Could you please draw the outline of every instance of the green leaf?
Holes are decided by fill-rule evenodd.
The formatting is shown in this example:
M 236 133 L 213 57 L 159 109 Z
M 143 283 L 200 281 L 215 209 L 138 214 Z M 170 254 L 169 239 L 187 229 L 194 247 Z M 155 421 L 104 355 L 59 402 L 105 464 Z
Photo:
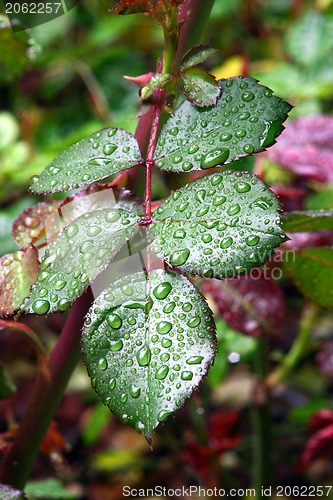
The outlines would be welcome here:
M 100 295 L 89 312 L 83 330 L 83 352 L 89 375 L 95 390 L 102 400 L 122 421 L 127 422 L 150 441 L 153 429 L 169 415 L 182 406 L 185 400 L 198 385 L 205 374 L 215 355 L 215 328 L 212 318 L 212 314 L 204 298 L 192 283 L 183 276 L 161 270 L 151 272 L 149 279 L 145 273 L 137 273 L 118 280 Z
M 12 254 L 8 254 L 0 258 L 0 288 L 1 292 L 0 301 L 0 317 L 10 315 L 16 312 L 23 300 L 29 293 L 30 288 L 37 278 L 39 267 L 37 250 L 33 246 L 29 246 L 24 250 L 15 252 Z
M 136 139 L 129 133 L 121 129 L 110 128 L 101 130 L 80 141 L 58 155 L 44 170 L 41 174 L 33 179 L 31 190 L 36 193 L 40 193 L 64 191 L 81 186 L 86 186 L 120 171 L 134 166 L 142 162 L 141 154 Z
M 10 486 L 4 485 L 0 485 L 0 496 L 1 500 L 22 500 L 26 499 L 26 497 L 23 492 L 12 488 Z
M 332 287 L 333 279 L 333 249 L 324 247 L 318 248 L 308 248 L 294 252 L 284 252 L 284 265 L 297 286 L 303 294 L 317 304 L 323 307 L 333 307 L 333 291 Z
M 186 53 L 181 62 L 181 70 L 186 69 L 197 65 L 203 63 L 207 59 L 218 52 L 218 50 L 210 47 L 202 45 L 198 45 L 193 47 Z
M 221 89 L 219 84 L 213 75 L 198 67 L 192 67 L 182 71 L 180 75 L 180 84 L 182 92 L 188 101 L 192 102 L 195 106 L 204 107 L 215 106 L 219 97 L 221 94 Z
M 141 99 L 143 100 L 147 100 L 154 92 L 157 88 L 161 88 L 162 87 L 170 80 L 171 76 L 170 74 L 154 74 L 147 84 L 141 90 Z
M 281 219 L 282 225 L 283 230 L 287 232 L 300 232 L 322 230 L 333 230 L 333 210 L 307 210 L 309 211 L 304 211 L 286 212 L 281 215 Z
M 332 35 L 333 29 L 333 16 L 329 15 L 325 15 L 315 10 L 308 10 L 302 18 L 291 27 L 286 36 L 286 48 L 289 54 L 297 62 L 306 66 L 310 66 L 320 59 L 323 59 L 330 54 L 333 48 L 333 39 Z
M 37 283 L 32 288 L 30 297 L 24 302 L 22 309 L 26 312 L 40 314 L 50 314 L 55 312 L 67 310 L 77 297 L 81 295 L 88 285 L 99 273 L 103 271 L 118 251 L 139 229 L 138 223 L 139 219 L 137 215 L 118 208 L 100 210 L 83 215 L 74 220 L 58 237 L 50 246 L 41 263 Z
M 49 478 L 43 480 L 37 481 L 33 481 L 29 482 L 25 488 L 25 492 L 30 500 L 74 500 L 79 497 L 75 494 L 67 490 L 59 480 L 55 478 Z
M 176 191 L 160 205 L 153 216 L 154 222 L 149 227 L 148 233 L 152 250 L 170 265 L 185 272 L 206 277 L 222 278 L 227 277 L 235 277 L 264 262 L 273 253 L 273 248 L 279 246 L 284 240 L 283 234 L 279 226 L 279 203 L 274 195 L 263 182 L 253 175 L 242 172 L 225 171 L 203 177 Z
M 275 142 L 275 138 L 282 132 L 284 122 L 291 107 L 288 103 L 273 95 L 271 90 L 260 85 L 252 78 L 237 77 L 219 81 L 222 89 L 222 94 L 215 107 L 200 109 L 191 105 L 188 101 L 183 102 L 176 110 L 174 114 L 163 127 L 155 152 L 156 163 L 159 168 L 176 172 L 180 172 L 205 169 L 231 162 L 245 156 L 264 150 Z

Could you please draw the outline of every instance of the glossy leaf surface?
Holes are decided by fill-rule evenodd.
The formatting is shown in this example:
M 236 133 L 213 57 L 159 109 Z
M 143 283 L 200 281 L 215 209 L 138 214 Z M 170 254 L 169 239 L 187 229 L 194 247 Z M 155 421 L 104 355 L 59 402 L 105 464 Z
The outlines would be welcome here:
M 138 144 L 135 138 L 129 133 L 121 129 L 109 128 L 111 129 L 103 129 L 80 141 L 58 155 L 43 171 L 40 176 L 35 178 L 31 187 L 31 190 L 36 193 L 64 191 L 81 186 L 85 186 L 102 179 L 110 175 L 134 166 L 142 161 Z
M 218 52 L 217 50 L 208 46 L 198 45 L 193 47 L 186 53 L 181 62 L 181 70 L 186 69 L 197 65 L 203 63 L 207 59 Z
M 215 329 L 211 313 L 204 298 L 192 283 L 180 275 L 158 270 L 151 273 L 149 282 L 145 273 L 137 273 L 118 280 L 100 295 L 88 313 L 83 332 L 83 350 L 88 372 L 92 380 L 93 387 L 110 410 L 145 436 L 150 442 L 153 429 L 168 416 L 181 407 L 184 401 L 198 385 L 212 362 L 215 352 Z
M 333 290 L 332 286 L 333 280 L 333 249 L 322 247 L 320 248 L 309 248 L 298 251 L 290 255 L 288 251 L 284 255 L 284 265 L 297 286 L 303 294 L 317 304 L 324 307 L 333 307 Z
M 291 106 L 277 97 L 267 88 L 260 85 L 253 78 L 235 77 L 219 81 L 223 92 L 215 107 L 199 109 L 186 101 L 179 106 L 163 128 L 155 152 L 156 163 L 159 168 L 176 172 L 184 172 L 204 169 L 232 162 L 237 159 L 264 150 L 275 142 L 275 138 L 283 131 L 283 125 Z
M 33 246 L 28 246 L 25 250 L 18 251 L 12 254 L 8 254 L 0 258 L 0 317 L 10 315 L 16 312 L 23 300 L 29 293 L 30 287 L 37 279 L 39 267 L 37 250 Z
M 283 213 L 281 217 L 282 227 L 284 231 L 289 232 L 303 232 L 307 231 L 328 230 L 333 230 L 333 210 L 329 210 L 325 211 L 321 210 L 315 211 L 307 210 L 309 211 L 305 211 L 287 212 Z
M 169 265 L 180 269 L 185 272 L 206 277 L 236 277 L 256 265 L 262 264 L 273 251 L 283 240 L 283 234 L 279 226 L 278 201 L 265 184 L 256 177 L 246 173 L 228 171 L 209 175 L 201 178 L 176 191 L 162 203 L 153 215 L 155 222 L 151 224 L 148 231 L 153 251 L 166 261 Z
M 94 279 L 107 265 L 119 250 L 138 230 L 138 217 L 135 213 L 131 213 L 121 209 L 113 209 L 100 210 L 80 216 L 67 226 L 54 242 L 50 246 L 41 263 L 38 281 L 32 288 L 30 297 L 23 304 L 22 309 L 29 313 L 46 314 L 67 310 L 76 298 L 81 295 L 88 285 L 90 280 Z
M 221 88 L 214 76 L 202 69 L 197 67 L 192 67 L 187 69 L 186 69 L 181 72 L 180 81 L 181 90 L 187 99 L 196 106 L 201 107 L 206 107 L 215 105 L 221 93 Z

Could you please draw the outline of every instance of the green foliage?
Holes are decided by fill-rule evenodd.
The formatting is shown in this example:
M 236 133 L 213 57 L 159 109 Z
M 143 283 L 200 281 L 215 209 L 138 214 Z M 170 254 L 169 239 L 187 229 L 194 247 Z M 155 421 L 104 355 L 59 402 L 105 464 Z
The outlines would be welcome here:
M 197 67 L 192 67 L 181 70 L 180 83 L 181 89 L 187 100 L 199 107 L 204 107 L 215 106 L 221 93 L 221 89 L 219 84 L 216 80 L 214 76 L 202 69 Z
M 34 193 L 65 191 L 82 186 L 86 186 L 101 179 L 142 162 L 141 155 L 137 142 L 131 134 L 121 129 L 102 129 L 72 146 L 67 150 L 61 153 L 42 173 L 39 177 L 35 177 L 31 188 Z
M 68 491 L 58 479 L 49 478 L 39 481 L 32 481 L 28 483 L 25 489 L 25 492 L 29 499 L 30 500 L 75 500 L 78 496 Z
M 274 143 L 276 138 L 283 130 L 282 124 L 291 108 L 288 104 L 277 97 L 272 95 L 272 91 L 260 85 L 251 78 L 236 77 L 220 81 L 223 96 L 217 101 L 217 106 L 206 109 L 198 109 L 186 101 L 179 106 L 163 128 L 157 144 L 155 154 L 157 161 L 157 165 L 160 169 L 176 172 L 185 172 L 210 168 L 219 165 L 226 164 L 250 154 L 262 151 Z
M 288 212 L 284 213 L 281 217 L 282 227 L 285 232 L 297 232 L 308 231 L 329 230 L 333 230 L 333 210 L 326 210 L 328 211 L 320 210 L 309 210 L 308 211 L 292 212 Z
M 280 245 L 283 240 L 283 235 L 279 225 L 279 218 L 277 213 L 279 206 L 275 197 L 265 184 L 256 177 L 246 173 L 228 171 L 209 175 L 199 179 L 176 191 L 159 206 L 154 215 L 155 222 L 149 227 L 149 235 L 152 242 L 152 249 L 169 264 L 185 272 L 211 278 L 234 277 L 245 272 L 255 265 L 262 264 L 272 252 L 273 248 Z
M 322 247 L 317 248 L 308 248 L 301 250 L 290 256 L 286 251 L 284 255 L 284 264 L 288 272 L 295 282 L 297 286 L 303 294 L 317 304 L 323 307 L 333 307 L 333 291 L 332 287 L 333 277 L 333 249 Z
M 215 329 L 211 313 L 203 297 L 190 281 L 180 275 L 159 270 L 149 273 L 138 273 L 118 280 L 100 295 L 87 315 L 83 335 L 83 351 L 87 367 L 93 386 L 103 401 L 122 421 L 127 422 L 150 441 L 153 429 L 169 415 L 179 408 L 196 387 L 212 362 L 215 352 Z
M 192 67 L 202 63 L 207 59 L 213 55 L 217 53 L 217 50 L 210 47 L 202 45 L 198 45 L 193 47 L 186 53 L 181 62 L 181 70 L 188 69 Z

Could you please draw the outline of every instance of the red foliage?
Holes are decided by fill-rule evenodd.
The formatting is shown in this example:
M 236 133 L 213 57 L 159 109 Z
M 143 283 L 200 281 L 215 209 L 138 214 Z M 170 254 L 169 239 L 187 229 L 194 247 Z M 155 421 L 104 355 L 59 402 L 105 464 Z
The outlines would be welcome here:
M 313 434 L 308 441 L 299 458 L 296 464 L 296 470 L 298 473 L 302 473 L 308 469 L 315 461 L 321 458 L 325 458 L 331 456 L 333 443 L 333 411 L 327 409 L 323 409 L 315 413 L 310 420 L 308 424 L 309 431 Z
M 202 291 L 206 294 L 210 294 L 217 306 L 220 316 L 231 326 L 238 331 L 251 336 L 261 336 L 264 330 L 279 333 L 284 321 L 285 313 L 285 308 L 283 294 L 276 282 L 272 279 L 265 277 L 263 268 L 256 271 L 252 270 L 251 275 L 245 275 L 235 279 L 226 280 L 223 282 L 215 280 L 206 281 L 202 287 Z

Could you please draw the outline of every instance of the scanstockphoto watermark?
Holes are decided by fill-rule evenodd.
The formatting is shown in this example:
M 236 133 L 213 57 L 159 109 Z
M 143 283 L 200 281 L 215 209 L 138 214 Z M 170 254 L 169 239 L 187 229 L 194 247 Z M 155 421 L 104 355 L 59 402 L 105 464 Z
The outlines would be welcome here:
M 189 486 L 184 486 L 177 488 L 169 488 L 162 486 L 156 486 L 153 488 L 132 488 L 129 486 L 123 486 L 123 497 L 136 498 L 173 498 L 171 497 L 189 498 L 193 497 L 198 498 L 221 498 L 225 497 L 238 498 L 253 498 L 257 497 L 256 490 L 253 488 L 234 488 L 228 489 L 213 487 L 215 488 L 205 488 L 194 485 Z M 272 487 L 267 488 L 261 487 L 260 495 L 263 496 L 271 497 L 272 493 Z
M 8 17 L 13 32 L 23 31 L 43 24 L 53 20 L 64 15 L 78 4 L 80 0 L 38 0 L 34 1 L 30 0 L 0 0 L 0 11 L 5 13 Z

